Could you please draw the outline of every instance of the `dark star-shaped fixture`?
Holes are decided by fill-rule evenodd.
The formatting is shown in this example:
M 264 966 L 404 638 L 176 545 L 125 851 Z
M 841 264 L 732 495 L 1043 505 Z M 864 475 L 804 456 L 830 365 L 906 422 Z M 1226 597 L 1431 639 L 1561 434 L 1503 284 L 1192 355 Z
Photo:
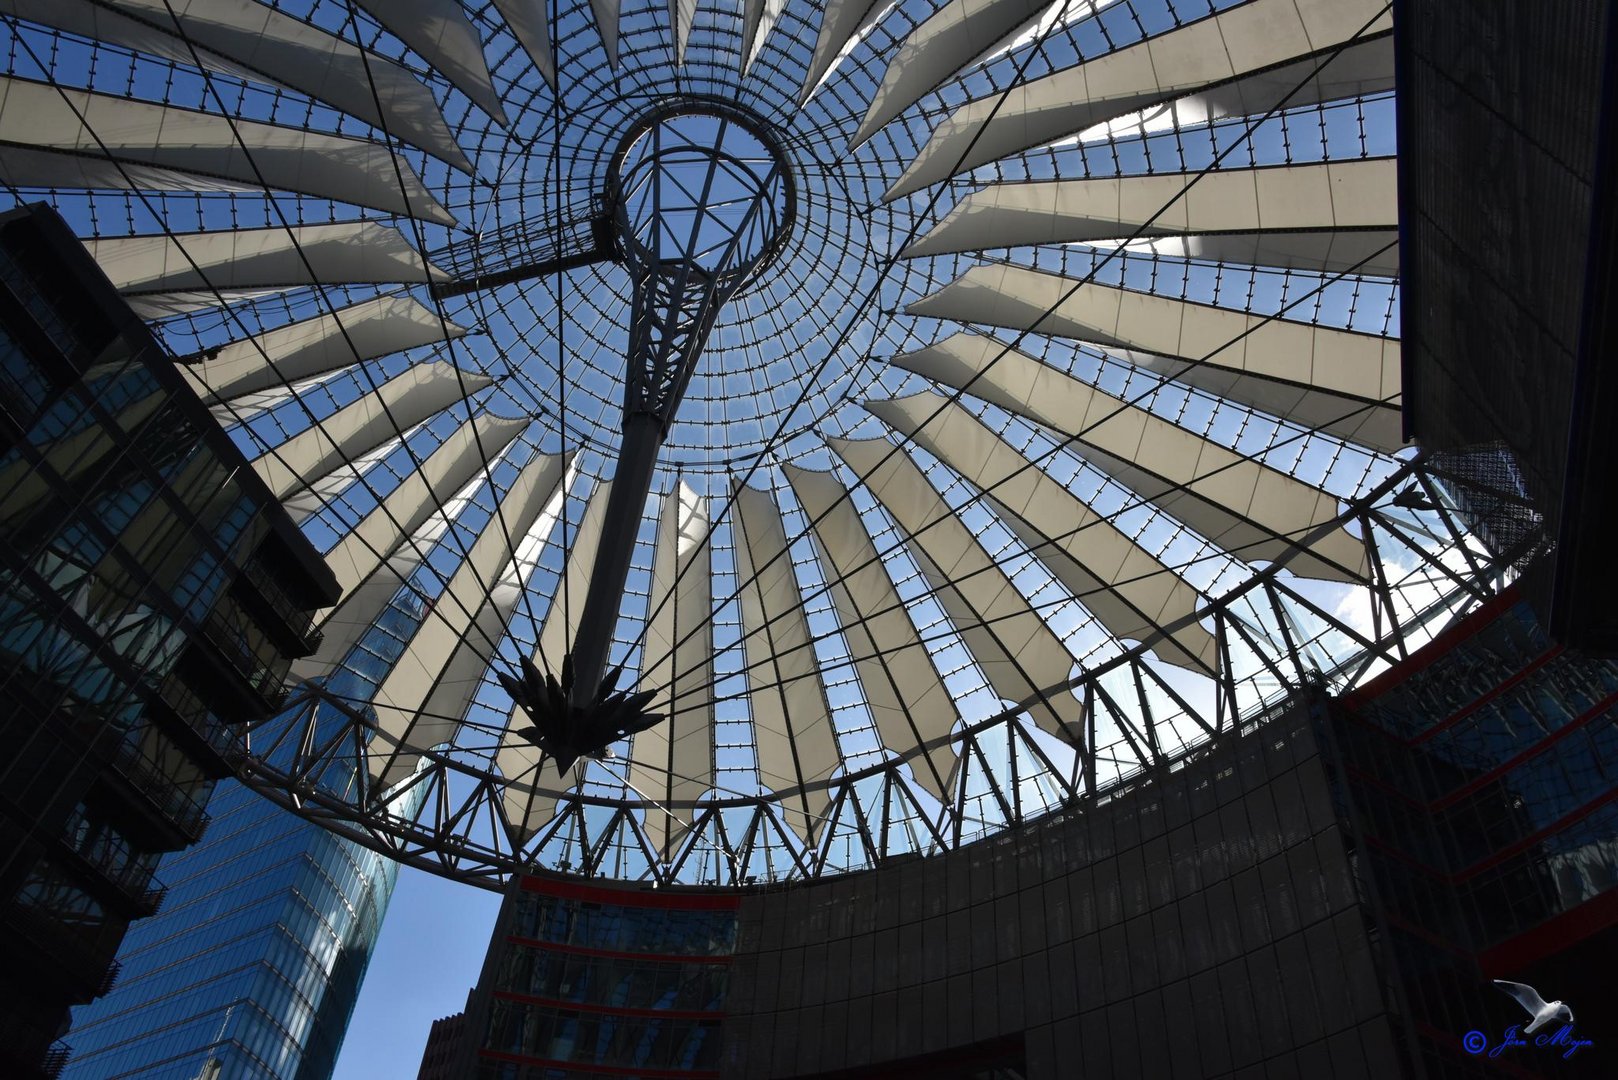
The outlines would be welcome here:
M 622 693 L 615 689 L 624 669 L 621 665 L 607 674 L 593 698 L 580 705 L 572 700 L 575 678 L 570 655 L 562 660 L 561 677 L 540 671 L 527 657 L 521 659 L 520 679 L 499 671 L 498 681 L 516 703 L 522 707 L 534 724 L 515 731 L 556 762 L 559 776 L 565 776 L 579 757 L 603 759 L 610 744 L 662 722 L 664 715 L 644 712 L 656 692 Z

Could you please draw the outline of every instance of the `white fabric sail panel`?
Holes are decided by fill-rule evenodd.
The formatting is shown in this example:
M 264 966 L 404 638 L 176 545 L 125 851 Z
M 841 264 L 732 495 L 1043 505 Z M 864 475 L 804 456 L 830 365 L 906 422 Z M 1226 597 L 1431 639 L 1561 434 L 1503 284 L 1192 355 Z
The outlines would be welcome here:
M 944 80 L 950 77 L 997 42 L 1051 6 L 1051 0 L 951 0 L 914 30 L 892 57 L 852 143 L 862 143 Z
M 548 5 L 538 0 L 494 0 L 495 6 L 532 61 L 553 90 L 556 84 L 555 61 L 549 33 Z
M 1391 17 L 1382 0 L 1251 0 L 1219 13 L 1113 52 L 962 106 L 935 127 L 927 144 L 885 197 L 893 199 L 1011 154 L 1046 144 L 1109 120 L 1222 84 L 1249 83 L 1222 97 L 1223 104 L 1243 114 L 1262 113 L 1295 89 L 1299 80 L 1270 70 L 1342 46 L 1369 24 L 1361 38 L 1391 33 Z M 1313 84 L 1286 100 L 1299 106 L 1391 86 L 1391 62 L 1386 86 L 1366 86 L 1361 64 L 1327 64 Z M 1204 110 L 1217 104 L 1205 100 Z
M 1333 521 L 1338 517 L 1337 499 L 1328 493 L 1195 434 L 1147 410 L 1095 388 L 991 338 L 962 332 L 920 351 L 894 358 L 895 365 L 999 406 L 1074 439 L 1073 449 L 1163 510 L 1244 561 L 1273 561 L 1298 550 L 1286 565 L 1300 576 L 1361 583 L 1369 570 L 1364 544 Z
M 1398 339 L 1259 315 L 1005 265 L 974 266 L 947 287 L 909 306 L 908 313 L 1077 339 L 1130 355 L 1143 353 L 1182 361 L 1164 370 L 1177 370 L 1192 362 L 1275 384 L 1268 393 L 1270 409 L 1305 403 L 1314 414 L 1326 410 L 1326 431 L 1373 446 L 1400 446 L 1401 361 Z M 1305 423 L 1287 407 L 1277 415 Z
M 298 434 L 253 461 L 253 465 L 276 496 L 283 499 L 335 469 L 345 459 L 357 458 L 402 431 L 461 399 L 463 385 L 468 396 L 493 382 L 483 374 L 459 373 L 449 363 L 435 362 L 413 366 Z
M 592 571 L 602 534 L 606 508 L 611 489 L 611 480 L 599 483 L 585 504 L 583 515 L 579 517 L 576 504 L 567 512 L 574 529 L 567 551 L 563 580 L 558 586 L 543 620 L 533 661 L 540 670 L 559 672 L 562 658 L 569 652 L 577 633 Z M 512 721 L 523 727 L 522 713 L 514 708 Z
M 866 409 L 983 490 L 1002 521 L 1116 638 L 1152 643 L 1153 653 L 1166 662 L 1204 672 L 1217 670 L 1217 651 L 1214 637 L 1192 619 L 1200 606 L 1198 593 L 1173 570 L 1072 494 L 958 403 L 930 391 L 895 400 L 866 402 Z M 1184 623 L 1171 633 L 1163 629 L 1173 623 Z
M 537 519 L 527 523 L 528 507 L 524 517 L 511 517 L 511 504 L 501 503 L 517 550 L 488 590 L 488 597 L 469 619 L 457 610 L 459 620 L 468 624 L 409 730 L 407 741 L 416 748 L 430 747 L 450 740 L 489 671 L 490 659 L 516 610 L 545 543 L 552 535 L 559 516 L 562 489 L 572 472 L 566 466 L 563 477 L 553 489 Z M 415 755 L 400 755 L 381 777 L 384 787 L 401 779 L 414 767 Z M 499 519 L 491 518 L 479 540 L 492 534 L 505 537 Z
M 282 505 L 294 522 L 299 524 L 318 513 L 398 448 L 402 442 L 408 441 L 422 426 L 418 424 L 402 430 L 400 435 L 386 439 L 368 452 L 347 462 L 342 462 L 330 472 L 315 480 L 306 488 L 287 496 Z
M 675 63 L 683 66 L 687 45 L 696 14 L 697 0 L 669 0 L 669 14 L 675 42 Z
M 1281 380 L 1249 374 L 1212 364 L 1188 365 L 1184 360 L 1121 350 L 1110 350 L 1128 361 L 1168 379 L 1197 388 L 1225 400 L 1242 404 L 1273 416 L 1282 417 L 1302 427 L 1318 430 L 1366 447 L 1391 454 L 1404 446 L 1401 413 L 1398 408 L 1365 402 Z
M 878 555 L 877 549 L 842 483 L 832 474 L 785 466 L 784 473 L 810 522 L 818 554 L 828 570 L 833 602 L 869 709 L 884 746 L 897 753 L 939 739 L 938 743 L 909 762 L 916 782 L 947 804 L 959 756 L 947 738 L 959 716 L 952 698 Z
M 828 444 L 854 470 L 905 535 L 908 551 L 996 694 L 1026 709 L 1039 727 L 1076 745 L 1082 744 L 1082 704 L 1066 689 L 1044 695 L 1046 689 L 1065 682 L 1073 676 L 1076 660 L 950 506 L 940 496 L 910 456 L 887 441 L 829 439 Z
M 293 676 L 303 679 L 313 679 L 329 675 L 365 633 L 374 626 L 401 587 L 420 566 L 428 545 L 407 543 L 390 554 L 379 556 L 376 570 L 345 592 L 339 605 L 330 611 L 321 625 L 323 639 L 319 650 L 311 656 L 294 660 L 291 669 Z
M 499 501 L 500 513 L 490 517 L 373 698 L 377 724 L 387 744 L 401 747 L 388 755 L 372 750 L 371 771 L 386 787 L 413 771 L 418 757 L 402 748 L 426 749 L 451 739 L 464 709 L 488 665 L 521 591 L 520 587 L 494 591 L 503 570 L 517 556 L 514 547 L 545 517 L 552 525 L 567 464 L 561 455 L 536 455 L 523 467 Z M 443 694 L 438 716 L 422 712 L 458 659 L 460 680 Z
M 576 635 L 601 534 L 612 483 L 605 481 L 597 485 L 578 520 L 569 545 L 566 537 L 557 541 L 567 546 L 563 582 L 556 589 L 543 621 L 533 662 L 540 671 L 556 672 Z M 557 792 L 570 786 L 583 770 L 577 766 L 565 781 L 555 775 L 555 766 L 530 742 L 515 733 L 533 722 L 515 703 L 508 713 L 506 728 L 494 758 L 494 766 L 507 781 L 502 790 L 502 806 L 508 825 L 523 843 L 554 816 Z
M 1398 232 L 1394 229 L 1344 231 L 1204 234 L 1156 238 L 1129 243 L 1127 249 L 1166 257 L 1297 270 L 1327 274 L 1338 273 L 1397 278 L 1399 271 Z
M 5 181 L 20 186 L 146 187 L 149 179 L 168 189 L 182 173 L 191 177 L 184 186 L 198 191 L 259 189 L 258 175 L 272 188 L 454 225 L 454 218 L 437 202 L 413 170 L 379 141 L 343 137 L 6 77 L 0 79 L 0 141 L 54 154 L 5 154 Z M 146 170 L 156 168 L 163 174 L 152 178 Z
M 744 57 L 742 68 L 744 75 L 762 51 L 770 33 L 778 22 L 786 6 L 786 0 L 744 0 L 744 18 L 743 37 Z
M 655 544 L 647 631 L 642 655 L 647 658 L 638 688 L 661 690 L 648 709 L 669 719 L 634 736 L 628 773 L 631 786 L 660 805 L 647 809 L 644 827 L 665 859 L 693 820 L 693 809 L 665 804 L 696 799 L 713 785 L 714 722 L 710 520 L 707 500 L 682 481 L 662 498 Z
M 927 234 L 904 250 L 904 258 L 1006 247 L 1127 239 L 1143 228 L 1142 237 L 1189 237 L 1182 254 L 1207 259 L 1215 249 L 1236 255 L 1231 261 L 1334 272 L 1349 270 L 1397 237 L 1397 174 L 1393 157 L 1317 164 L 1217 170 L 1201 175 L 1182 173 L 995 184 L 971 193 Z M 1397 245 L 1359 268 L 1359 273 L 1397 275 Z
M 286 87 L 368 123 L 463 170 L 470 171 L 470 164 L 454 139 L 430 89 L 400 64 L 267 6 L 235 0 L 0 0 L 0 12 L 114 45 L 254 81 Z
M 591 7 L 595 17 L 595 22 L 603 42 L 604 49 L 610 66 L 616 68 L 618 64 L 619 42 L 620 0 L 591 0 Z
M 806 102 L 843 52 L 867 33 L 889 5 L 883 0 L 826 0 L 821 22 L 809 68 L 801 88 L 799 104 Z
M 750 706 L 761 783 L 780 793 L 829 778 L 841 760 L 801 592 L 793 569 L 784 522 L 770 494 L 738 484 L 734 487 L 733 530 Z M 789 825 L 812 844 L 819 833 L 820 818 L 829 800 L 829 790 L 823 787 L 782 799 L 780 805 Z
M 356 0 L 357 4 L 425 60 L 458 89 L 503 126 L 507 124 L 503 106 L 491 80 L 480 37 L 459 0 Z
M 422 283 L 447 280 L 447 275 L 421 257 L 398 230 L 368 220 L 333 224 L 191 233 L 141 235 L 84 240 L 85 247 L 121 294 L 167 293 L 218 288 L 231 290 L 322 284 Z
M 384 560 L 427 523 L 432 514 L 479 473 L 485 459 L 492 461 L 505 450 L 527 424 L 525 419 L 503 420 L 483 412 L 471 420 L 464 422 L 410 472 L 326 554 L 325 561 L 332 570 L 345 600 L 358 586 L 380 570 Z M 321 616 L 323 621 L 337 609 L 325 609 Z
M 287 394 L 284 385 L 324 375 L 360 362 L 464 336 L 466 329 L 443 319 L 410 296 L 378 297 L 225 344 L 204 360 L 181 367 L 184 377 L 207 403 L 239 401 L 248 395 L 273 391 L 278 398 Z
M 399 590 L 420 567 L 446 530 L 445 517 L 456 517 L 476 492 L 483 478 L 475 476 L 444 500 L 442 510 L 430 507 L 421 526 L 403 535 L 391 551 L 376 549 L 371 572 L 345 591 L 338 605 L 325 611 L 320 627 L 323 637 L 322 645 L 314 656 L 294 661 L 292 672 L 305 679 L 329 674 L 348 652 L 376 623 Z

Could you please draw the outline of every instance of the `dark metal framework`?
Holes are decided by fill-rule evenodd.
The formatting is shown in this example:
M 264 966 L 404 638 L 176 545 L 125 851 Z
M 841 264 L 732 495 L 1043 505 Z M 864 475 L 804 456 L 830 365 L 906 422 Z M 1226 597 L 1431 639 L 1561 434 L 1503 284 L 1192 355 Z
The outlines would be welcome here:
M 1101 630 L 1086 601 L 1039 570 L 1041 548 L 1008 532 L 983 491 L 945 463 L 921 453 L 917 464 L 1068 647 L 1080 674 L 1035 696 L 1076 695 L 1084 707 L 1083 754 L 1048 737 L 992 693 L 883 509 L 827 449 L 827 439 L 889 433 L 854 402 L 933 388 L 885 361 L 936 342 L 949 329 L 903 308 L 976 264 L 1036 270 L 1273 319 L 1386 336 L 1398 332 L 1398 284 L 1393 278 L 1222 263 L 1142 246 L 1027 245 L 1002 252 L 903 258 L 898 253 L 978 184 L 1337 162 L 1392 154 L 1391 91 L 1276 109 L 1262 116 L 1199 120 L 1161 111 L 1069 145 L 1031 148 L 912 198 L 884 202 L 882 195 L 955 107 L 1211 16 L 1230 0 L 1138 0 L 1070 5 L 962 69 L 856 148 L 850 140 L 891 59 L 940 4 L 911 0 L 894 5 L 806 99 L 798 93 L 811 66 L 822 5 L 787 4 L 746 71 L 735 10 L 705 2 L 675 65 L 663 1 L 625 2 L 612 58 L 584 0 L 550 4 L 557 87 L 547 87 L 495 4 L 468 4 L 509 117 L 496 124 L 440 72 L 423 73 L 476 172 L 460 173 L 371 125 L 369 137 L 393 144 L 460 224 L 391 221 L 451 279 L 425 290 L 434 317 L 474 330 L 404 356 L 360 358 L 309 383 L 278 379 L 279 405 L 221 411 L 239 440 L 266 454 L 423 358 L 493 381 L 415 427 L 388 413 L 395 440 L 378 461 L 342 460 L 354 482 L 310 493 L 309 533 L 332 543 L 420 469 L 422 461 L 474 415 L 532 418 L 503 463 L 478 444 L 479 480 L 457 499 L 433 500 L 443 528 L 403 552 L 417 558 L 400 582 L 436 619 L 464 615 L 480 658 L 507 669 L 534 650 L 549 611 L 575 609 L 561 555 L 578 531 L 586 484 L 565 490 L 557 528 L 504 631 L 491 635 L 444 585 L 487 523 L 519 565 L 523 561 L 501 509 L 510 464 L 536 453 L 574 452 L 585 481 L 609 476 L 620 453 L 643 463 L 645 478 L 619 465 L 625 490 L 690 483 L 718 507 L 712 538 L 716 781 L 679 846 L 666 853 L 648 838 L 648 823 L 682 803 L 645 797 L 611 761 L 563 796 L 558 815 L 535 836 L 524 835 L 501 804 L 508 781 L 491 765 L 509 703 L 487 679 L 472 706 L 453 746 L 420 750 L 428 764 L 408 784 L 421 808 L 406 814 L 400 792 L 334 795 L 318 778 L 351 773 L 392 750 L 365 705 L 305 684 L 281 720 L 254 733 L 239 767 L 266 794 L 405 861 L 487 885 L 525 863 L 660 880 L 740 881 L 830 873 L 959 842 L 1072 801 L 1096 797 L 1262 715 L 1267 702 L 1318 672 L 1334 687 L 1349 686 L 1514 574 L 1526 547 L 1498 550 L 1463 527 L 1463 512 L 1511 492 L 1454 497 L 1436 463 L 1371 452 L 1052 336 L 1017 341 L 1042 362 L 1328 492 L 1348 507 L 1341 520 L 1366 545 L 1370 581 L 1334 592 L 1273 565 L 1253 570 L 1099 472 L 1038 426 L 964 397 L 978 419 L 1132 535 L 1205 598 L 1194 618 L 1216 638 L 1219 673 L 1192 676 Z M 651 124 L 690 109 L 745 127 L 788 167 L 774 235 L 727 293 L 693 273 L 676 289 L 650 257 L 629 256 L 602 190 L 635 170 L 629 154 Z M 738 570 L 739 539 L 727 516 L 734 480 L 768 488 L 787 522 L 790 569 L 805 590 L 810 644 L 833 705 L 839 756 L 827 808 L 809 826 L 781 809 L 800 790 L 758 785 L 740 595 L 756 576 Z M 941 800 L 914 783 L 926 745 L 883 748 L 862 703 L 849 632 L 868 622 L 833 609 L 839 576 L 814 554 L 808 514 L 783 478 L 781 462 L 834 472 L 966 720 L 950 736 L 960 760 Z M 310 130 L 356 126 L 294 92 L 7 19 L 12 75 Z M 279 227 L 350 221 L 355 210 L 328 199 L 209 185 L 193 191 L 12 189 L 14 197 L 58 200 L 85 236 Z M 217 303 L 178 313 L 158 327 L 174 352 L 189 356 L 362 299 L 407 295 L 394 285 L 289 288 L 240 304 L 202 277 Z M 611 658 L 650 667 L 637 615 L 649 605 L 649 520 L 638 503 L 612 534 L 628 576 L 622 624 L 603 618 Z M 276 0 L 275 6 L 423 71 L 419 58 L 349 0 Z M 670 348 L 625 410 L 623 358 L 646 352 L 631 334 Z M 632 453 L 618 426 L 629 415 L 648 417 L 644 442 L 662 449 Z M 310 717 L 321 701 L 346 723 L 319 728 Z M 678 425 L 658 410 L 683 393 Z
M 625 375 L 622 434 L 604 526 L 572 652 L 573 706 L 585 709 L 601 685 L 633 555 L 634 535 L 651 489 L 658 456 L 723 305 L 770 261 L 792 220 L 792 185 L 782 159 L 759 125 L 746 121 L 736 109 L 698 109 L 679 103 L 639 122 L 616 157 L 608 180 L 619 253 L 629 272 L 633 294 Z M 739 155 L 738 136 L 748 147 Z
M 1197 621 L 1212 629 L 1222 663 L 1217 675 L 1188 679 L 1137 647 L 1045 690 L 1047 695 L 1073 693 L 1084 703 L 1086 749 L 1075 753 L 1036 730 L 1025 709 L 1009 708 L 951 733 L 960 761 L 942 802 L 918 787 L 912 771 L 929 745 L 921 745 L 813 786 L 830 792 L 829 808 L 806 836 L 782 812 L 794 792 L 774 792 L 767 801 L 733 790 L 690 802 L 638 808 L 615 798 L 558 790 L 559 812 L 537 835 L 523 839 L 501 806 L 505 782 L 473 741 L 424 755 L 424 769 L 387 798 L 394 805 L 418 803 L 415 814 L 392 813 L 386 801 L 359 802 L 323 789 L 314 778 L 386 758 L 393 748 L 364 713 L 313 684 L 302 687 L 283 721 L 252 736 L 252 780 L 269 798 L 407 864 L 489 888 L 500 888 L 508 875 L 536 866 L 576 873 L 672 883 L 739 884 L 817 877 L 873 867 L 887 859 L 948 849 L 1055 810 L 1081 807 L 1258 725 L 1305 685 L 1342 693 L 1398 661 L 1448 623 L 1497 594 L 1544 539 L 1535 532 L 1509 550 L 1491 550 L 1468 529 L 1459 506 L 1467 498 L 1506 497 L 1417 457 L 1347 507 L 1339 521 L 1361 536 L 1374 561 L 1367 608 L 1354 614 L 1330 609 L 1278 561 L 1197 612 Z M 695 811 L 692 826 L 674 851 L 662 853 L 647 831 L 650 817 L 687 805 Z M 334 733 L 328 721 L 316 738 L 316 713 L 322 704 L 350 720 Z

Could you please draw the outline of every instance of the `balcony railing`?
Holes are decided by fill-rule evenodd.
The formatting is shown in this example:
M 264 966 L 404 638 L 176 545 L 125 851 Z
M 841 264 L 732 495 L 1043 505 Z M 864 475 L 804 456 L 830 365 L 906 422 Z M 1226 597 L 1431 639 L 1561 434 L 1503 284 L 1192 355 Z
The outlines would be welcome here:
M 154 866 L 140 864 L 126 843 L 104 839 L 98 842 L 74 846 L 75 854 L 99 876 L 117 887 L 124 895 L 152 915 L 167 890 L 153 879 Z
M 239 630 L 230 626 L 216 611 L 208 616 L 202 627 L 203 637 L 222 653 L 234 671 L 246 682 L 253 692 L 273 708 L 284 689 L 284 676 L 260 662 Z
M 290 597 L 270 572 L 255 558 L 245 565 L 243 576 L 279 621 L 312 653 L 318 651 L 324 635 L 314 627 L 315 612 L 304 608 Z
M 112 763 L 115 770 L 163 817 L 173 823 L 192 843 L 200 838 L 209 820 L 203 807 L 188 793 L 143 757 L 136 748 L 126 743 L 115 752 Z
M 159 686 L 158 697 L 166 711 L 182 722 L 211 750 L 221 758 L 231 758 L 236 746 L 237 734 L 215 716 L 200 695 L 180 677 L 172 675 Z
M 27 942 L 49 957 L 49 969 L 66 976 L 81 986 L 88 986 L 95 996 L 106 995 L 115 984 L 122 967 L 110 951 L 104 952 L 85 942 L 73 928 L 45 911 L 21 906 L 13 902 L 0 906 L 0 919 L 10 924 L 18 933 L 18 940 Z

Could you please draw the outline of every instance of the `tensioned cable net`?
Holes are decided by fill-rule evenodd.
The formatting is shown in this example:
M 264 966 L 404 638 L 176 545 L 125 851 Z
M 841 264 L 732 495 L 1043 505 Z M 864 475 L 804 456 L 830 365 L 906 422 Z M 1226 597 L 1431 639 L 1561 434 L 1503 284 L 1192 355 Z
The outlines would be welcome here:
M 244 734 L 240 772 L 270 797 L 406 861 L 489 885 L 521 865 L 669 881 L 734 883 L 833 873 L 939 849 L 1113 790 L 1249 723 L 1305 682 L 1339 691 L 1378 671 L 1498 588 L 1519 556 L 1465 530 L 1467 494 L 1402 439 L 1391 12 L 1379 0 L 669 0 L 276 0 L 4 0 L 8 71 L 0 96 L 0 170 L 11 198 L 57 205 L 327 560 L 344 588 L 278 717 Z

